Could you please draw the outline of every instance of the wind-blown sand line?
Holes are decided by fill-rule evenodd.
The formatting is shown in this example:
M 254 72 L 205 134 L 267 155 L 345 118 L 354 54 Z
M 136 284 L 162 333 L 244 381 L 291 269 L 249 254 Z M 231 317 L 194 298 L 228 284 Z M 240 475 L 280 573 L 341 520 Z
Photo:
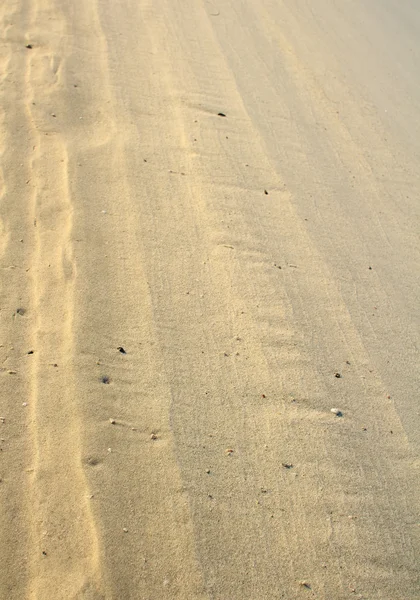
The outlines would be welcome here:
M 28 413 L 26 405 L 31 389 L 30 372 L 32 359 L 30 341 L 31 325 L 30 286 L 28 275 L 27 249 L 31 247 L 31 231 L 27 208 L 30 197 L 28 182 L 30 178 L 29 159 L 31 153 L 30 136 L 25 128 L 26 114 L 24 103 L 26 98 L 25 79 L 27 52 L 23 30 L 15 24 L 26 22 L 19 3 L 2 3 L 0 10 L 1 42 L 0 100 L 1 104 L 0 147 L 1 164 L 0 215 L 0 272 L 1 276 L 0 297 L 0 482 L 0 597 L 17 600 L 25 597 L 28 577 L 28 557 L 30 545 L 27 524 L 31 508 L 28 496 L 32 449 L 27 430 Z
M 86 38 L 84 48 L 75 48 L 70 67 L 83 64 L 77 90 L 83 98 L 81 127 L 84 131 L 84 138 L 73 138 L 70 166 L 71 195 L 75 200 L 75 252 L 78 268 L 78 277 L 75 283 L 75 361 L 80 389 L 90 402 L 83 402 L 84 425 L 82 443 L 86 476 L 95 495 L 92 504 L 102 544 L 102 557 L 107 573 L 107 593 L 117 598 L 158 596 L 162 599 L 205 598 L 195 552 L 188 500 L 180 478 L 169 420 L 170 392 L 156 341 L 155 325 L 149 287 L 143 264 L 131 188 L 126 156 L 132 150 L 127 144 L 127 124 L 122 119 L 111 81 L 107 38 L 101 24 L 96 3 L 89 3 L 71 17 L 76 32 L 90 31 L 94 36 Z M 109 376 L 109 386 L 100 382 L 104 374 Z M 128 353 L 124 356 L 116 349 L 121 344 Z M 110 425 L 109 418 L 114 416 L 116 424 Z M 93 77 L 97 84 L 90 88 Z
M 36 150 L 32 161 L 33 179 L 32 217 L 36 240 L 31 264 L 33 306 L 37 319 L 33 326 L 33 342 L 40 350 L 34 366 L 30 407 L 35 458 L 31 495 L 33 528 L 31 578 L 28 593 L 30 598 L 82 598 L 125 597 L 155 593 L 161 598 L 204 598 L 195 556 L 188 505 L 172 447 L 169 419 L 170 395 L 161 375 L 162 367 L 149 345 L 154 336 L 146 280 L 137 251 L 136 226 L 132 222 L 131 200 L 126 185 L 124 137 L 119 135 L 107 73 L 107 46 L 93 4 L 81 7 L 75 15 L 70 7 L 64 19 L 57 6 L 51 14 L 46 2 L 31 15 L 32 35 L 39 40 L 31 55 L 27 84 L 32 91 L 28 113 L 37 131 Z M 113 368 L 110 387 L 101 384 L 96 361 L 90 364 L 85 351 L 92 346 L 97 357 L 102 355 L 104 341 L 111 338 L 127 346 L 128 388 L 123 385 L 124 362 Z M 135 429 L 108 424 L 111 414 L 120 422 L 124 412 Z M 54 26 L 48 35 L 36 25 L 52 21 Z M 78 45 L 72 45 L 73 36 L 66 37 L 65 23 L 70 23 Z M 123 392 L 124 405 L 112 393 L 116 388 Z M 160 436 L 156 443 L 150 437 L 153 430 Z M 123 263 L 116 249 L 125 257 Z
M 80 401 L 75 384 L 73 365 L 73 293 L 76 268 L 72 254 L 73 205 L 68 184 L 68 159 L 66 146 L 54 125 L 55 113 L 45 112 L 60 85 L 59 65 L 62 58 L 48 44 L 31 52 L 27 77 L 27 86 L 32 92 L 28 107 L 28 116 L 36 130 L 36 149 L 32 161 L 32 214 L 35 237 L 34 250 L 31 262 L 33 326 L 32 343 L 37 349 L 33 362 L 32 391 L 29 406 L 32 418 L 31 429 L 34 446 L 34 458 L 31 495 L 32 539 L 31 567 L 32 579 L 28 590 L 29 596 L 38 599 L 56 597 L 59 589 L 61 598 L 73 598 L 82 593 L 89 597 L 99 597 L 101 582 L 97 536 L 89 502 L 90 493 L 83 471 L 80 452 L 80 430 L 82 423 L 78 405 Z M 39 23 L 47 22 L 49 13 L 54 15 L 54 36 L 64 35 L 65 22 L 57 18 L 57 7 L 44 2 L 34 8 L 31 18 L 33 35 L 42 38 L 46 32 L 39 28 Z
M 97 544 L 94 522 L 88 503 L 89 492 L 81 464 L 79 431 L 82 424 L 78 407 L 79 401 L 72 365 L 73 349 L 72 313 L 75 266 L 72 260 L 70 247 L 71 219 L 71 201 L 66 195 L 66 157 L 62 147 L 49 145 L 48 153 L 42 158 L 43 151 L 40 139 L 40 156 L 34 160 L 33 171 L 38 187 L 34 200 L 34 215 L 38 237 L 32 265 L 33 277 L 33 306 L 37 316 L 33 332 L 33 345 L 39 349 L 34 360 L 32 397 L 30 401 L 35 452 L 32 496 L 33 500 L 34 548 L 32 567 L 34 581 L 33 598 L 46 598 L 61 587 L 70 599 L 86 585 L 95 585 L 99 581 Z M 63 160 L 61 175 L 55 169 L 54 180 L 43 180 L 44 161 L 50 162 L 52 150 L 57 160 Z M 63 208 L 49 212 L 47 224 L 43 222 L 42 213 L 49 198 L 55 203 L 60 196 L 63 200 Z

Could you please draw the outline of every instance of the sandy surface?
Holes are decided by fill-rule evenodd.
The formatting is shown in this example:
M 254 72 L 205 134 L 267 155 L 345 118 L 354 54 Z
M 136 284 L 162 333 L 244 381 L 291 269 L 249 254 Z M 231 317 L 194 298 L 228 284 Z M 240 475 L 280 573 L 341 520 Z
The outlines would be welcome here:
M 4 0 L 0 7 L 1 194 L 0 205 L 1 292 L 0 297 L 0 600 L 295 600 L 410 600 L 419 599 L 419 371 L 420 13 L 417 1 L 247 0 Z

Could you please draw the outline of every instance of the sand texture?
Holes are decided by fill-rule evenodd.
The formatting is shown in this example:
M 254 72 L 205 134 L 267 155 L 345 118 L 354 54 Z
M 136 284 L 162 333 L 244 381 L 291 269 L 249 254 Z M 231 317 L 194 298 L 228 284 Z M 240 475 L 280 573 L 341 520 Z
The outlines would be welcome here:
M 417 0 L 315 0 L 2 0 L 0 10 L 0 600 L 419 600 L 420 332 L 420 12 Z

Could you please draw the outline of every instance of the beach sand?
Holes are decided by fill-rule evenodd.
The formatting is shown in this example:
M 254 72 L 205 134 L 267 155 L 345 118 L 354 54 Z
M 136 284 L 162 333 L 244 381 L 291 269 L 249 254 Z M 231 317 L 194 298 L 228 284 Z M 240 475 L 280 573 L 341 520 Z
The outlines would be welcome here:
M 418 600 L 419 596 L 419 312 L 420 16 L 415 2 L 226 0 L 73 0 L 5 0 L 0 6 L 0 267 L 0 600 L 346 600 Z

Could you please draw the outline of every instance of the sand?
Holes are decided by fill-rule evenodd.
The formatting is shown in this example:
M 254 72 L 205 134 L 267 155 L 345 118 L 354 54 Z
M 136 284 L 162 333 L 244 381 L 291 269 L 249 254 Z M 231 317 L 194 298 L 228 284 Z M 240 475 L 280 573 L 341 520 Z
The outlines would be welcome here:
M 366 2 L 234 0 L 84 0 L 5 0 L 0 7 L 1 190 L 0 205 L 1 292 L 0 297 L 0 599 L 5 600 L 295 600 L 410 600 L 419 599 L 419 288 L 420 18 L 416 2 L 389 0 Z

